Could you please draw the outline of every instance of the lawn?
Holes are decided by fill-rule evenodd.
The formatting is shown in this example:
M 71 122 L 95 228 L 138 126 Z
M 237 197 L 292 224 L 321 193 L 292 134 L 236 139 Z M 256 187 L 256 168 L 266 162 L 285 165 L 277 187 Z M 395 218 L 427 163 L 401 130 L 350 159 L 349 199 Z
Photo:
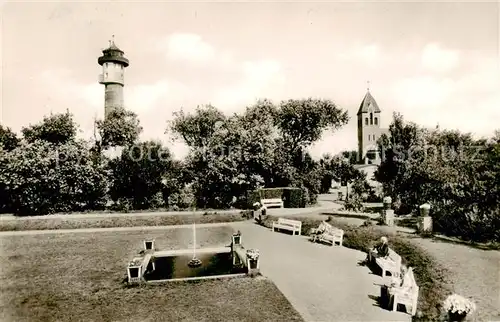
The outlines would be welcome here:
M 106 218 L 106 215 L 95 217 L 90 216 L 87 218 L 64 218 L 64 216 L 47 218 L 17 218 L 0 220 L 0 231 L 40 230 L 59 229 L 101 228 L 120 227 L 155 226 L 177 225 L 197 223 L 211 223 L 232 222 L 246 220 L 242 214 L 236 213 L 223 213 L 221 214 L 194 215 L 188 214 L 165 215 L 131 216 L 125 216 L 121 217 L 117 216 Z
M 0 320 L 5 321 L 159 321 L 302 321 L 301 317 L 271 281 L 264 278 L 240 278 L 194 282 L 172 282 L 163 285 L 128 287 L 123 282 L 126 276 L 125 268 L 129 260 L 141 250 L 143 238 L 155 238 L 157 248 L 162 249 L 190 247 L 191 229 L 173 229 L 161 231 L 147 231 L 65 234 L 30 235 L 1 237 L 0 296 Z M 197 242 L 201 247 L 228 245 L 233 230 L 229 227 L 197 228 Z

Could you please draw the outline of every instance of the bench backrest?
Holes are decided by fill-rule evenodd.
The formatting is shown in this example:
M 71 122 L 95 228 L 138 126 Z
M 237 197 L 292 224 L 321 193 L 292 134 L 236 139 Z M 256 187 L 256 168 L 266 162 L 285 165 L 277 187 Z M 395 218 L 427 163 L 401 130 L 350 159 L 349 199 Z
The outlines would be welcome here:
M 401 264 L 402 259 L 400 255 L 398 255 L 395 251 L 390 248 L 389 248 L 388 252 L 388 256 L 390 260 L 396 263 Z
M 335 236 L 342 236 L 344 232 L 341 229 L 334 227 L 330 224 L 324 221 L 323 221 L 318 228 L 318 230 L 323 230 L 324 228 L 324 233 L 329 234 Z
M 282 218 L 279 218 L 278 220 L 278 224 L 288 225 L 296 227 L 301 227 L 301 221 L 294 220 Z
M 279 198 L 274 198 L 276 199 L 261 199 L 261 203 L 263 204 L 268 203 L 282 203 L 283 201 L 283 200 Z
M 404 276 L 402 281 L 401 290 L 404 292 L 408 293 L 408 295 L 418 295 L 419 288 L 414 277 L 413 271 L 414 270 L 410 267 Z

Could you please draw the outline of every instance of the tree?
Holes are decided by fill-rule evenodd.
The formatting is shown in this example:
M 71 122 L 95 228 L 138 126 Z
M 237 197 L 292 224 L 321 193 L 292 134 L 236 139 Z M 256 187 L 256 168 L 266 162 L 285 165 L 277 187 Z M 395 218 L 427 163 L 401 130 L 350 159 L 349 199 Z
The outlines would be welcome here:
M 245 112 L 228 117 L 211 105 L 198 107 L 194 113 L 176 112 L 167 129 L 176 139 L 182 139 L 191 149 L 185 164 L 193 180 L 193 188 L 196 194 L 199 207 L 225 207 L 234 206 L 233 200 L 243 200 L 247 190 L 252 190 L 261 185 L 268 187 L 283 187 L 287 186 L 300 187 L 308 190 L 309 202 L 314 202 L 321 186 L 321 169 L 306 150 L 309 145 L 320 138 L 324 130 L 338 128 L 347 121 L 347 113 L 339 109 L 331 101 L 310 99 L 283 101 L 278 107 L 268 100 L 259 100 L 253 105 L 246 108 Z
M 345 151 L 341 152 L 341 155 L 346 159 L 347 159 L 350 164 L 357 164 L 357 154 L 358 154 L 356 150 L 352 150 L 350 151 Z
M 172 159 L 170 151 L 158 142 L 152 141 L 148 141 L 123 149 L 120 158 L 109 160 L 109 167 L 111 171 L 111 178 L 110 195 L 112 200 L 126 206 L 130 206 L 134 209 L 145 209 L 158 207 L 163 204 L 163 193 L 164 185 L 163 180 L 168 173 L 172 168 Z
M 378 141 L 379 150 L 384 152 L 381 164 L 375 173 L 375 179 L 383 184 L 384 191 L 385 195 L 393 196 L 397 201 L 400 197 L 401 191 L 398 191 L 401 182 L 408 182 L 407 178 L 408 172 L 406 168 L 410 159 L 417 159 L 419 153 L 424 152 L 417 148 L 424 146 L 424 136 L 425 132 L 413 123 L 405 123 L 402 115 L 395 113 L 393 116 L 393 121 L 389 127 L 389 135 L 383 134 Z
M 182 109 L 178 112 L 174 112 L 174 120 L 169 122 L 166 132 L 167 133 L 173 134 L 175 140 L 180 138 L 190 147 L 205 147 L 219 125 L 223 123 L 226 119 L 223 113 L 212 105 L 206 105 L 204 106 L 198 106 L 194 114 L 186 114 Z
M 325 100 L 308 98 L 300 100 L 290 100 L 281 102 L 277 119 L 278 127 L 282 134 L 283 138 L 289 147 L 290 151 L 296 150 L 299 146 L 306 147 L 319 140 L 326 129 L 337 130 L 348 122 L 349 119 L 347 111 L 338 108 L 335 103 L 329 100 Z
M 134 112 L 126 110 L 122 108 L 118 108 L 112 110 L 104 120 L 100 120 L 96 122 L 96 126 L 99 132 L 101 139 L 99 143 L 102 148 L 117 147 L 127 147 L 132 145 L 138 140 L 139 136 L 143 129 L 142 128 L 136 114 Z
M 74 140 L 79 126 L 74 122 L 72 114 L 68 111 L 66 113 L 52 114 L 49 116 L 44 116 L 43 121 L 37 124 L 22 128 L 23 137 L 28 143 L 32 143 L 37 140 L 41 140 L 55 144 L 63 144 Z
M 16 134 L 8 127 L 4 127 L 3 125 L 0 125 L 0 148 L 2 148 L 6 151 L 10 151 L 14 149 L 19 145 L 20 141 Z

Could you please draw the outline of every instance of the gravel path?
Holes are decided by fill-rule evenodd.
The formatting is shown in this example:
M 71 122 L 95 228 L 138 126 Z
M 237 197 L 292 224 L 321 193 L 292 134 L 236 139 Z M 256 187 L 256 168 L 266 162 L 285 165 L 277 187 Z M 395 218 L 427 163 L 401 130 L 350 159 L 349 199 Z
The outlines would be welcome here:
M 478 308 L 476 321 L 500 321 L 500 252 L 493 250 L 482 250 L 463 245 L 429 239 L 413 238 L 412 242 L 423 247 L 445 267 L 450 271 L 450 278 L 453 283 L 453 288 L 456 293 L 470 298 L 476 303 Z

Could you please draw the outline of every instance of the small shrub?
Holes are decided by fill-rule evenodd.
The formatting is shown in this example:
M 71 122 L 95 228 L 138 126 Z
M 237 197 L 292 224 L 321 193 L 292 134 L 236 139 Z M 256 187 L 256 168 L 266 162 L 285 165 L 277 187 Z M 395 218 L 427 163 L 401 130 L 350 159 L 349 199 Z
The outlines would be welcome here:
M 343 208 L 348 211 L 363 211 L 364 209 L 361 198 L 359 196 L 355 195 L 353 196 L 352 196 L 345 201 L 344 206 Z

